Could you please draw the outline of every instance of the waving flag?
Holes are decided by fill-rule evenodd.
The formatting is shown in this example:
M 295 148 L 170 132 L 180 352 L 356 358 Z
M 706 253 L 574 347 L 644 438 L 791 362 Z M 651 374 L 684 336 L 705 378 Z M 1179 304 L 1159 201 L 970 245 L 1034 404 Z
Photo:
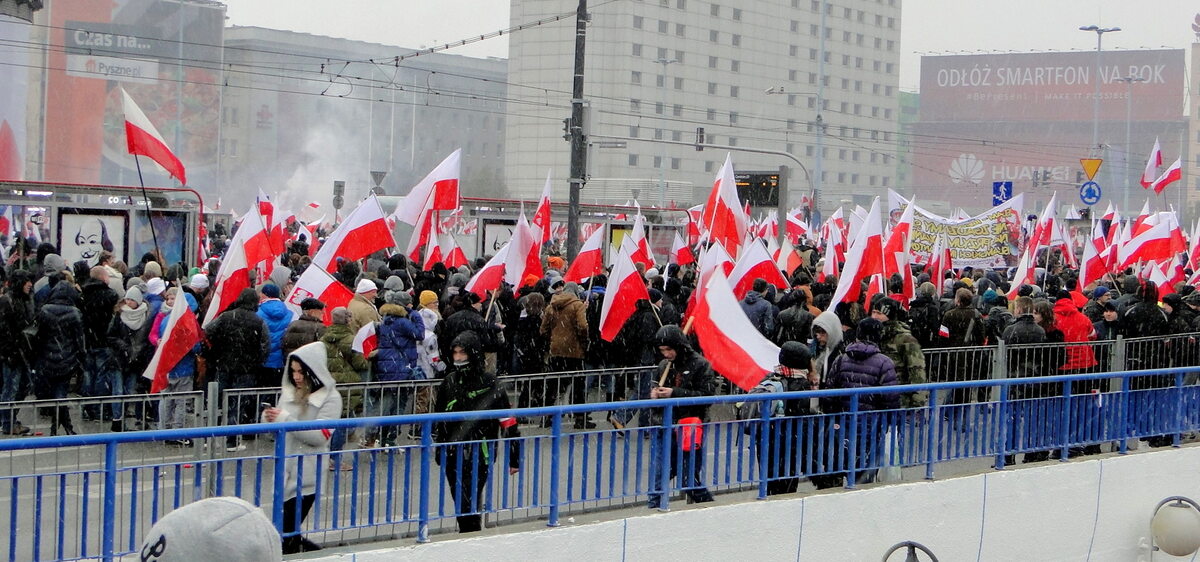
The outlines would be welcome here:
M 645 235 L 645 220 L 638 205 L 638 210 L 635 216 L 632 228 L 628 236 L 631 240 L 634 246 L 635 250 L 630 257 L 634 263 L 642 263 L 647 267 L 652 267 L 655 263 Z
M 1147 161 L 1144 172 L 1140 180 L 1142 187 L 1148 189 L 1152 187 L 1158 176 L 1158 168 L 1162 166 L 1163 160 L 1159 139 L 1156 137 L 1155 143 Z
M 884 263 L 883 276 L 885 280 L 890 279 L 893 274 L 899 274 L 903 281 L 903 294 L 910 300 L 915 298 L 915 287 L 911 268 L 909 264 L 911 257 L 911 231 L 913 223 L 913 211 L 915 207 L 915 198 L 910 200 L 897 224 L 892 230 L 883 249 Z
M 382 210 L 375 195 L 370 193 L 346 218 L 333 233 L 328 236 L 318 253 L 312 260 L 312 264 L 331 272 L 336 270 L 338 257 L 351 261 L 359 260 L 376 251 L 392 247 L 394 242 Z
M 352 342 L 351 349 L 365 356 L 369 356 L 372 352 L 378 348 L 378 340 L 375 322 L 369 322 L 359 329 Z
M 1181 158 L 1177 158 L 1177 160 L 1173 163 L 1164 171 L 1162 175 L 1155 179 L 1151 186 L 1156 194 L 1161 194 L 1164 189 L 1169 185 L 1181 179 Z
M 748 220 L 738 199 L 731 156 L 727 154 L 727 158 L 717 176 L 712 189 L 703 209 L 701 220 L 701 232 L 706 232 L 710 241 L 721 244 L 730 255 L 736 256 L 745 237 Z
M 464 289 L 474 293 L 482 299 L 486 299 L 488 292 L 498 289 L 505 276 L 506 263 L 510 249 L 511 241 L 504 244 L 498 252 L 478 271 L 473 275 Z
M 449 268 L 457 268 L 461 266 L 468 265 L 468 261 L 463 251 L 454 238 L 452 234 L 448 232 L 444 232 L 439 237 L 439 245 L 444 265 Z
M 735 298 L 741 301 L 752 288 L 753 283 L 757 278 L 761 278 L 778 288 L 785 290 L 788 286 L 788 281 L 783 275 L 775 262 L 761 243 L 756 241 L 749 244 L 744 247 L 729 275 L 728 281 L 732 286 L 732 292 Z
M 604 272 L 603 253 L 604 228 L 598 228 L 592 232 L 580 249 L 576 257 L 571 263 L 563 278 L 565 282 L 574 282 L 579 283 L 588 278 Z
M 649 294 L 645 283 L 636 270 L 625 245 L 618 253 L 605 292 L 606 296 L 602 304 L 600 319 L 600 337 L 605 341 L 613 341 L 626 321 L 632 316 L 636 309 L 636 302 L 640 300 L 649 300 Z
M 195 313 L 190 308 L 184 294 L 180 292 L 176 297 L 167 324 L 163 330 L 163 335 L 150 362 L 143 373 L 143 377 L 152 380 L 150 393 L 159 393 L 168 386 L 168 373 L 199 343 L 201 336 Z
M 236 238 L 230 243 L 219 268 L 214 286 L 211 300 L 203 321 L 203 326 L 207 326 L 221 313 L 234 303 L 242 290 L 250 287 L 250 266 L 246 258 L 244 245 Z
M 171 151 L 158 131 L 130 96 L 122 89 L 123 102 L 127 148 L 130 154 L 147 156 L 157 163 L 173 177 L 179 180 L 182 185 L 186 185 L 186 170 L 179 158 Z
M 873 200 L 871 208 L 857 233 L 854 243 L 850 246 L 838 285 L 831 302 L 835 303 L 856 301 L 861 293 L 861 281 L 873 275 L 882 273 L 883 263 L 882 231 L 878 196 Z
M 302 301 L 308 298 L 315 298 L 325 304 L 323 322 L 327 325 L 332 324 L 331 313 L 334 308 L 348 306 L 355 294 L 347 287 L 333 278 L 329 273 L 320 268 L 308 267 L 304 271 L 284 300 L 285 306 L 293 312 L 293 319 L 298 318 L 302 313 L 301 305 Z
M 695 257 L 692 251 L 685 242 L 679 233 L 675 231 L 671 253 L 670 262 L 682 266 L 690 264 L 695 262 Z
M 539 236 L 537 240 L 540 244 L 544 244 L 551 239 L 551 225 L 552 211 L 550 198 L 552 185 L 551 180 L 551 172 L 548 171 L 542 194 L 532 220 L 532 225 L 535 231 Z
M 539 254 L 540 246 L 536 240 L 534 232 L 528 223 L 522 210 L 513 233 L 509 241 L 504 280 L 516 290 L 521 287 L 525 278 L 531 274 L 541 279 L 543 273 Z
M 778 364 L 779 348 L 759 333 L 742 310 L 722 271 L 715 271 L 709 279 L 697 304 L 693 322 L 693 327 L 705 356 L 710 362 L 714 370 L 747 392 L 760 382 Z
M 394 214 L 398 220 L 414 226 L 424 213 L 431 210 L 453 210 L 459 207 L 459 183 L 461 163 L 461 148 L 455 150 L 414 187 L 410 191 L 403 204 L 398 207 Z
M 1035 284 L 1035 269 L 1032 256 L 1035 251 L 1032 246 L 1027 245 L 1014 272 L 1014 275 L 1010 285 L 1010 289 L 1006 296 L 1011 301 L 1017 298 L 1021 285 L 1031 285 Z
M 930 275 L 930 280 L 933 284 L 935 288 L 935 295 L 940 296 L 944 293 L 945 271 L 953 269 L 952 254 L 948 238 L 944 231 L 936 237 L 934 246 L 933 246 L 927 268 Z

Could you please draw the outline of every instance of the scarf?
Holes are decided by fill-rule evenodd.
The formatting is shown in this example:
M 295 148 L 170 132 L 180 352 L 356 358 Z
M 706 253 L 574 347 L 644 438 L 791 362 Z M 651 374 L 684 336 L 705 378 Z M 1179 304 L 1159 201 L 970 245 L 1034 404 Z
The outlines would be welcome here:
M 136 308 L 130 309 L 127 305 L 122 305 L 120 312 L 120 319 L 126 326 L 132 330 L 139 330 L 147 320 L 149 307 L 143 302 Z

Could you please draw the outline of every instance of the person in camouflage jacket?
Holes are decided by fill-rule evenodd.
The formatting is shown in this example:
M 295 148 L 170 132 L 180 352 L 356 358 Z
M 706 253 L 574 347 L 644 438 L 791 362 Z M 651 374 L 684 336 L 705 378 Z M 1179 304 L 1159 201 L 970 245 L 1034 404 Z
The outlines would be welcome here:
M 872 311 L 872 317 L 882 322 L 884 329 L 881 351 L 895 363 L 898 384 L 921 384 L 927 382 L 926 362 L 920 344 L 903 318 L 904 313 L 900 303 L 890 298 L 885 298 L 878 301 Z M 927 400 L 927 392 L 901 393 L 902 407 L 909 408 L 923 407 Z

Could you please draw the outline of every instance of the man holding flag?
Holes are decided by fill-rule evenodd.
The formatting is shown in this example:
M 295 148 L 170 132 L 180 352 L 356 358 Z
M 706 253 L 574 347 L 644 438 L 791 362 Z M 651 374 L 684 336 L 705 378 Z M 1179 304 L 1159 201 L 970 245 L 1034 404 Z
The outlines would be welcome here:
M 690 503 L 702 503 L 714 501 L 712 495 L 703 483 L 703 424 L 707 419 L 708 405 L 676 406 L 671 409 L 674 432 L 670 437 L 672 446 L 669 456 L 669 469 L 663 466 L 663 448 L 665 436 L 661 430 L 655 430 L 651 437 L 651 456 L 648 507 L 652 509 L 662 508 L 662 491 L 671 478 L 676 476 L 677 465 L 682 468 L 681 483 Z M 651 389 L 651 399 L 709 396 L 714 394 L 715 375 L 708 360 L 694 351 L 682 329 L 674 325 L 667 325 L 659 329 L 654 339 L 663 358 L 658 370 L 662 374 L 657 386 Z M 656 411 L 652 423 L 661 425 L 662 414 Z

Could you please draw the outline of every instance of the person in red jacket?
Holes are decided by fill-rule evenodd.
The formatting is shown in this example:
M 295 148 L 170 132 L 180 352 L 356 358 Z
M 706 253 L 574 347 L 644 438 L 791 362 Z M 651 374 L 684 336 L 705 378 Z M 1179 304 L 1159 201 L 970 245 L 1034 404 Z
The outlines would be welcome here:
M 1077 279 L 1072 278 L 1065 281 L 1065 287 L 1069 293 L 1072 302 L 1075 307 L 1080 310 L 1088 304 L 1089 300 L 1081 291 Z
M 1059 374 L 1076 374 L 1094 372 L 1098 364 L 1093 347 L 1087 343 L 1096 339 L 1096 332 L 1092 323 L 1076 306 L 1069 291 L 1060 291 L 1054 305 L 1055 325 L 1062 331 L 1066 347 L 1064 364 L 1058 368 Z M 1099 405 L 1100 401 L 1099 395 L 1105 391 L 1098 379 L 1072 382 L 1072 396 L 1084 396 L 1095 393 L 1096 400 L 1088 400 L 1080 406 L 1091 413 L 1083 419 L 1091 419 L 1098 423 L 1100 419 Z M 1072 447 L 1069 453 L 1071 457 L 1087 454 L 1097 454 L 1101 452 L 1099 443 L 1082 447 Z M 1072 442 L 1086 441 L 1087 427 L 1093 424 L 1077 423 L 1073 428 Z

